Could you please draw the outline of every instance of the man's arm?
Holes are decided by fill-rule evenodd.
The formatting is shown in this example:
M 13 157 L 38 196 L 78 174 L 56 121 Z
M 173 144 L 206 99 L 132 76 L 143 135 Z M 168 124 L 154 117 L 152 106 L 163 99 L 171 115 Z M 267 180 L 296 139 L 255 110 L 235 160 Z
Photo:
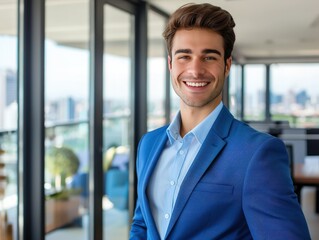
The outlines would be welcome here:
M 261 144 L 252 158 L 248 168 L 244 183 L 243 198 L 243 209 L 252 235 L 254 239 L 273 239 L 306 240 L 310 239 L 308 227 L 296 195 L 294 191 L 293 185 L 290 174 L 288 157 L 283 142 L 277 138 L 272 138 Z

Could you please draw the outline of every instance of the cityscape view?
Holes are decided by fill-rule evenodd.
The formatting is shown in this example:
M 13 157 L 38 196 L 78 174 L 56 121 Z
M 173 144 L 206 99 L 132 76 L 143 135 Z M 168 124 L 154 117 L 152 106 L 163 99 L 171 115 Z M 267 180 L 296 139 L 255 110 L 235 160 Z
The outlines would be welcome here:
M 318 81 L 319 77 L 319 73 L 312 75 L 313 81 L 301 81 L 301 84 L 290 83 L 291 78 L 284 78 L 274 75 L 271 81 L 271 92 L 270 96 L 271 112 L 274 115 L 279 115 L 296 118 L 306 118 L 313 119 L 319 117 L 319 91 L 316 91 L 319 87 Z M 46 125 L 49 126 L 53 124 L 87 120 L 88 118 L 88 103 L 86 94 L 75 96 L 70 94 L 69 96 L 57 97 L 55 98 L 51 97 L 46 100 L 45 111 L 45 117 Z M 15 69 L 0 69 L 0 131 L 17 129 L 17 73 Z M 265 102 L 265 85 L 262 85 L 263 81 L 258 81 L 258 78 L 253 78 L 248 75 L 247 80 L 247 89 L 245 107 L 247 115 L 254 115 L 264 108 Z M 125 102 L 120 99 L 104 99 L 104 115 L 114 111 L 126 113 L 130 110 L 125 106 Z M 150 109 L 150 114 L 159 115 L 163 114 L 163 107 L 163 102 L 155 101 L 148 103 L 152 106 Z M 319 68 L 319 66 L 313 66 L 313 73 Z M 154 111 L 152 114 L 152 108 Z

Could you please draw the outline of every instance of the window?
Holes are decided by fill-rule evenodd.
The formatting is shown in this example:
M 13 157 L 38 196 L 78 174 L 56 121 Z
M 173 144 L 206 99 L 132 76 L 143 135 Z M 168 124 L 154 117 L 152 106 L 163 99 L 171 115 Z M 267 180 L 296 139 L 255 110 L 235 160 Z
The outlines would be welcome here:
M 244 119 L 247 120 L 260 121 L 265 120 L 265 107 L 266 75 L 266 69 L 265 65 L 254 65 L 245 65 L 244 68 L 245 72 L 244 83 Z
M 148 130 L 154 129 L 161 126 L 165 125 L 165 98 L 166 76 L 167 69 L 166 64 L 167 59 L 165 46 L 162 34 L 165 24 L 166 19 L 153 11 L 149 11 L 148 16 L 148 71 L 148 77 L 147 75 L 148 83 Z
M 234 63 L 231 68 L 229 76 L 229 109 L 233 115 L 237 118 L 241 118 L 241 111 L 242 105 L 241 107 L 242 97 L 241 92 L 242 86 L 242 69 L 240 65 L 235 65 Z
M 131 160 L 132 132 L 132 116 L 131 91 L 134 78 L 132 72 L 134 62 L 133 62 L 134 22 L 134 15 L 109 5 L 105 3 L 104 8 L 104 48 L 103 83 L 104 87 L 103 100 L 103 112 L 104 116 L 103 127 L 103 145 L 105 149 L 103 159 L 104 181 L 103 212 L 103 234 L 106 239 L 123 240 L 128 239 L 129 219 L 129 168 Z
M 311 127 L 319 127 L 319 91 L 318 93 L 319 85 L 319 64 L 273 64 L 270 69 L 271 73 L 270 80 L 270 109 L 272 120 L 285 120 L 289 121 L 291 127 L 300 127 L 304 128 Z
M 18 161 L 17 150 L 17 126 L 18 112 L 17 97 L 18 93 L 17 88 L 18 81 L 17 72 L 17 20 L 18 6 L 15 0 L 0 2 L 0 76 L 0 178 L 0 213 L 2 217 L 4 213 L 8 217 L 5 222 L 1 221 L 1 229 L 8 231 L 5 239 L 16 239 L 17 231 L 17 189 L 18 184 L 17 177 L 17 165 Z
M 58 1 L 46 0 L 45 51 L 45 160 L 45 225 L 46 239 L 50 240 L 55 238 L 72 239 L 72 232 L 77 231 L 77 237 L 85 237 L 87 232 L 88 204 L 88 171 L 89 161 L 88 138 L 88 109 L 89 75 L 89 52 L 88 48 L 89 36 L 89 1 Z M 61 229 L 66 226 L 70 227 Z

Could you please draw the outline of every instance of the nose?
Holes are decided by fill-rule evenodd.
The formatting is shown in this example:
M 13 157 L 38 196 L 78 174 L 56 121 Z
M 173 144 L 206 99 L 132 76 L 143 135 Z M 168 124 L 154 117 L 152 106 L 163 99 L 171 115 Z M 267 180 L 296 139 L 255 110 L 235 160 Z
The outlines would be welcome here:
M 203 75 L 204 75 L 206 70 L 205 69 L 204 64 L 202 60 L 198 58 L 193 58 L 189 65 L 189 74 L 190 72 L 193 76 L 193 77 L 197 78 Z

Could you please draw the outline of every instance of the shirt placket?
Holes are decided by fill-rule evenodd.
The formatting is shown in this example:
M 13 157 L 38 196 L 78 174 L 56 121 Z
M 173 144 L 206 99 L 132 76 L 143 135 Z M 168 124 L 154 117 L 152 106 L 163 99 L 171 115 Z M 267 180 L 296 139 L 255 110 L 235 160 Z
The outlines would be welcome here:
M 173 191 L 171 202 L 171 211 L 172 213 L 177 197 L 179 191 L 178 190 L 179 186 L 180 187 L 182 179 L 181 178 L 181 172 L 187 156 L 187 154 L 189 147 L 189 139 L 190 138 L 186 137 L 184 139 L 180 141 L 179 148 L 176 155 L 175 160 L 175 168 L 173 174 L 174 174 L 172 179 L 170 182 L 171 187 L 172 185 Z

